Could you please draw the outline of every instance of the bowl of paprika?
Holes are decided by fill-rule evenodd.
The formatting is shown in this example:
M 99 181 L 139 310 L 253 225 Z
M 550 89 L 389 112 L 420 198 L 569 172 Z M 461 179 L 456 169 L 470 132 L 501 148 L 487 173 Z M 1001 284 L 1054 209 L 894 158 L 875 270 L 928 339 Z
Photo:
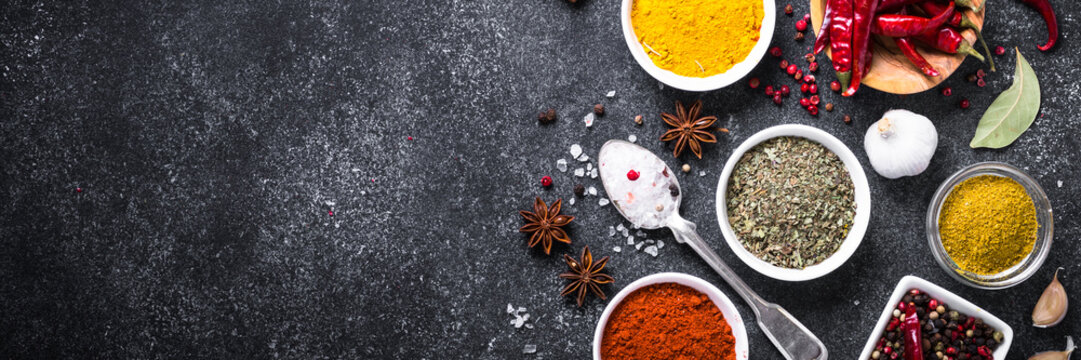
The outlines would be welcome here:
M 666 85 L 683 90 L 705 92 L 725 87 L 740 80 L 754 69 L 768 50 L 776 21 L 776 5 L 774 0 L 735 0 L 725 1 L 703 0 L 671 1 L 665 0 L 622 0 L 621 23 L 623 35 L 634 59 L 649 75 Z
M 668 272 L 649 275 L 630 283 L 610 300 L 597 325 L 593 341 L 593 359 L 687 358 L 700 359 L 747 360 L 749 348 L 745 325 L 737 309 L 730 299 L 715 286 L 700 278 L 688 274 Z

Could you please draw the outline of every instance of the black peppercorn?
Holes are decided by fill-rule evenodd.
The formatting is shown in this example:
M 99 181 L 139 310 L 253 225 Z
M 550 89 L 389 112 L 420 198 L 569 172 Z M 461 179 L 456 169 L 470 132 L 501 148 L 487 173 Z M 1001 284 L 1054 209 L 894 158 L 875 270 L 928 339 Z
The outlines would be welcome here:
M 597 104 L 593 106 L 593 111 L 596 115 L 601 116 L 603 116 L 605 112 L 605 108 L 604 108 L 603 104 Z
M 578 197 L 583 197 L 585 193 L 585 189 L 583 185 L 582 184 L 578 184 L 574 186 L 574 194 Z
M 670 192 L 673 197 L 679 196 L 680 192 L 679 187 L 674 184 L 670 184 L 669 187 Z

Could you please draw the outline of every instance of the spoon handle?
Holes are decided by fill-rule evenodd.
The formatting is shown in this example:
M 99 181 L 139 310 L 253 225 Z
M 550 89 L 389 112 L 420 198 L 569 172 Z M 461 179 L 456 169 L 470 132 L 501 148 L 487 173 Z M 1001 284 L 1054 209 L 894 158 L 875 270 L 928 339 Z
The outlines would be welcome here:
M 697 233 L 695 224 L 675 215 L 669 222 L 669 226 L 678 242 L 687 244 L 715 270 L 745 301 L 752 309 L 756 316 L 759 326 L 787 360 L 827 360 L 828 353 L 823 343 L 799 321 L 779 305 L 767 302 L 755 292 L 732 270 L 723 261 L 704 241 Z

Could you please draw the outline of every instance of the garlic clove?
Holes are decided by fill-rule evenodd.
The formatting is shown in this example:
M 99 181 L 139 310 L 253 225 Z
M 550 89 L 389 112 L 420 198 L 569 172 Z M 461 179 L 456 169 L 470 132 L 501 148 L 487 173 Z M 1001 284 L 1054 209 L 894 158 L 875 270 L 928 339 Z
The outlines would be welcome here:
M 1028 360 L 1068 360 L 1071 354 L 1075 348 L 1075 346 L 1071 337 L 1067 335 L 1067 343 L 1065 351 L 1048 351 L 1037 354 L 1029 358 Z
M 1032 313 L 1033 326 L 1043 328 L 1056 325 L 1064 319 L 1068 306 L 1068 300 L 1066 292 L 1063 286 L 1057 276 L 1059 269 L 1055 273 L 1053 281 L 1047 286 L 1038 301 Z

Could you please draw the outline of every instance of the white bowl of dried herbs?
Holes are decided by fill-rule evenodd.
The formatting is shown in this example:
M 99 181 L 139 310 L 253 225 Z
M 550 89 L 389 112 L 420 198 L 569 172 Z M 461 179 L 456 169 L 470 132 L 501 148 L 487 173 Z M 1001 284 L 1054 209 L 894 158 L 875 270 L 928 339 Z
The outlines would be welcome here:
M 870 220 L 871 198 L 866 176 L 862 166 L 851 150 L 839 140 L 826 132 L 811 126 L 788 124 L 767 128 L 751 136 L 732 153 L 720 177 L 717 194 L 717 213 L 723 236 L 731 249 L 743 262 L 760 273 L 779 280 L 804 281 L 824 276 L 843 265 L 858 248 Z

